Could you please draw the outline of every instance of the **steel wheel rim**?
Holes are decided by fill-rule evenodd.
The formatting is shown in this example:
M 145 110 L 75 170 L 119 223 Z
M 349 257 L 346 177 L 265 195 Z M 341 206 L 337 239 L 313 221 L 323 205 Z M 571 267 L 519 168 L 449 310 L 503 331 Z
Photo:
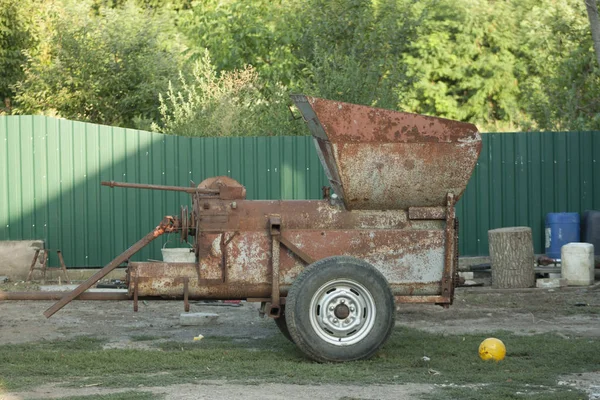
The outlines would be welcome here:
M 374 325 L 376 314 L 375 302 L 370 292 L 360 283 L 346 279 L 336 279 L 326 283 L 317 290 L 311 300 L 310 307 L 310 322 L 313 329 L 320 338 L 333 345 L 344 346 L 355 344 L 365 338 L 371 331 Z

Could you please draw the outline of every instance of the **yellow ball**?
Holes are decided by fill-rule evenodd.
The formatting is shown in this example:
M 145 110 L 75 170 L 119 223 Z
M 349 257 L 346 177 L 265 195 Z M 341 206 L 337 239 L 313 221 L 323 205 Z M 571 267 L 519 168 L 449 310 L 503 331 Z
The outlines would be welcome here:
M 506 354 L 506 348 L 504 344 L 501 340 L 494 338 L 487 338 L 480 344 L 479 349 L 479 355 L 482 360 L 492 360 L 499 361 L 504 359 Z

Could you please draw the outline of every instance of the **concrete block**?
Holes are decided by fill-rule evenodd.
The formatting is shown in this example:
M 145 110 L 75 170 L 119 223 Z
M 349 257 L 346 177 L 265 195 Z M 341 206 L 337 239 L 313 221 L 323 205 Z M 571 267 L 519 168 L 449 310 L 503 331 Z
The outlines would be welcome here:
M 65 291 L 71 291 L 75 289 L 78 285 L 72 284 L 69 285 L 67 284 L 63 285 L 41 285 L 40 287 L 40 291 L 48 292 Z
M 44 248 L 44 242 L 41 240 L 24 240 L 20 241 L 0 241 L 0 274 L 7 276 L 10 280 L 17 281 L 22 281 L 26 279 L 36 250 Z
M 66 284 L 62 285 L 40 285 L 40 291 L 47 292 L 63 292 L 61 291 L 69 292 L 73 290 L 79 286 L 75 284 Z M 90 288 L 85 292 L 102 293 L 128 293 L 127 289 L 100 288 Z
M 67 271 L 70 281 L 85 281 L 101 269 L 97 268 L 73 269 L 69 268 L 68 260 L 65 260 L 67 267 Z M 126 275 L 126 268 L 118 268 L 110 272 L 110 273 L 101 280 L 104 281 L 116 279 L 120 280 L 125 281 Z M 59 277 L 64 280 L 64 276 L 63 272 L 59 269 L 53 269 L 47 271 L 46 278 L 47 281 L 57 281 Z
M 536 287 L 539 288 L 551 288 L 566 287 L 567 285 L 567 280 L 563 278 L 541 278 L 536 280 Z
M 210 325 L 215 324 L 219 316 L 218 314 L 214 313 L 202 312 L 197 313 L 180 313 L 180 324 L 183 326 L 199 326 Z

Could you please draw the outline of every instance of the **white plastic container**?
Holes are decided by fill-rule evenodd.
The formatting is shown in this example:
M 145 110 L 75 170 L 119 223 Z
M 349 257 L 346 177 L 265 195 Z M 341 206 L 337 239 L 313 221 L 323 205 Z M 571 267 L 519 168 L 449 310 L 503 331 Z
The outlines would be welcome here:
M 190 248 L 162 248 L 162 256 L 164 262 L 181 263 L 195 263 L 196 260 L 194 251 Z
M 562 277 L 568 279 L 568 286 L 587 286 L 594 283 L 594 245 L 587 243 L 569 243 L 561 247 L 561 259 L 562 267 L 561 269 Z

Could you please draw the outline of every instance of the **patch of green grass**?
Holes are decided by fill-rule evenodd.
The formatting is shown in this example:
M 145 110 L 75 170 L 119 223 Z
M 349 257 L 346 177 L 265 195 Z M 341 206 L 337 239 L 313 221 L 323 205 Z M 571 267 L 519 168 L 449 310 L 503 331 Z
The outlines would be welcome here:
M 164 338 L 160 336 L 148 335 L 134 335 L 130 336 L 131 341 L 152 341 L 161 339 Z
M 158 400 L 164 398 L 164 396 L 151 393 L 147 392 L 142 392 L 128 391 L 119 393 L 103 395 L 76 396 L 62 397 L 61 396 L 61 400 Z
M 600 352 L 600 341 L 587 338 L 565 339 L 553 334 L 526 336 L 519 336 L 504 332 L 485 335 L 465 335 L 449 336 L 402 328 L 396 330 L 389 342 L 371 360 L 338 364 L 320 364 L 307 360 L 295 346 L 280 336 L 264 340 L 252 340 L 242 341 L 219 337 L 208 337 L 196 342 L 166 342 L 157 344 L 157 351 L 118 349 L 102 350 L 102 342 L 96 339 L 84 337 L 69 341 L 0 346 L 0 385 L 4 385 L 6 390 L 14 390 L 55 381 L 68 386 L 88 384 L 93 376 L 93 382 L 105 387 L 163 386 L 181 383 L 190 383 L 211 379 L 221 379 L 241 383 L 272 382 L 306 384 L 334 383 L 363 384 L 381 384 L 424 383 L 455 386 L 440 386 L 441 393 L 448 398 L 510 398 L 507 394 L 530 391 L 531 396 L 554 396 L 558 398 L 577 398 L 582 394 L 557 386 L 557 376 L 566 374 L 598 370 L 597 356 Z M 501 362 L 484 362 L 479 359 L 477 350 L 480 343 L 486 336 L 494 336 L 503 340 L 507 348 L 507 358 Z M 423 356 L 429 357 L 431 361 L 422 361 Z M 469 388 L 464 385 L 475 385 L 476 389 Z

